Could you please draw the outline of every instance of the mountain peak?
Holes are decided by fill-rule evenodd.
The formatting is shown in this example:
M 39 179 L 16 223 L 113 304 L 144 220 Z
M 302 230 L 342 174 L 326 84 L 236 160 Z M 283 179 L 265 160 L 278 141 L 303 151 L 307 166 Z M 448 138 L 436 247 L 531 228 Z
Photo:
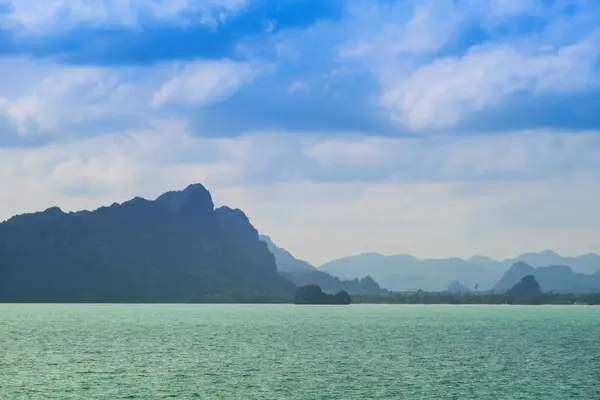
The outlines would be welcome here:
M 387 256 L 377 252 L 364 252 L 359 254 L 356 256 L 363 257 L 387 257 Z
M 165 193 L 153 201 L 137 197 L 123 203 L 88 211 L 65 214 L 57 208 L 13 218 L 0 226 L 0 301 L 41 302 L 172 302 L 225 301 L 232 302 L 263 301 L 267 299 L 289 299 L 294 289 L 294 285 L 278 275 L 275 261 L 266 244 L 258 240 L 258 233 L 243 212 L 225 207 L 215 210 L 210 194 L 203 185 L 195 184 L 183 190 Z
M 550 249 L 545 249 L 545 250 L 537 252 L 529 252 L 521 254 L 515 259 L 520 260 L 528 260 L 534 258 L 539 259 L 537 258 L 551 259 L 562 258 L 562 256 L 554 251 Z
M 558 292 L 569 292 L 573 293 L 578 292 L 594 291 L 600 288 L 600 282 L 596 276 L 589 274 L 576 273 L 570 266 L 562 265 L 554 265 L 539 267 L 535 268 L 523 262 L 516 262 L 503 276 L 494 287 L 495 292 L 502 292 L 508 289 L 517 283 L 526 276 L 534 276 L 544 290 Z
M 61 210 L 61 208 L 54 206 L 56 207 L 51 207 L 45 210 L 44 213 L 48 214 L 52 214 L 61 215 L 65 213 Z
M 518 261 L 514 263 L 513 263 L 510 269 L 513 270 L 520 270 L 533 271 L 534 269 L 532 266 L 523 261 Z
M 212 201 L 211 194 L 205 186 L 201 184 L 197 183 L 196 184 L 192 184 L 186 187 L 182 192 L 188 196 L 195 198 L 202 199 L 211 198 L 211 203 Z
M 156 202 L 160 203 L 171 209 L 199 209 L 207 211 L 212 211 L 214 208 L 214 204 L 210 192 L 201 184 L 193 184 L 181 191 L 170 191 L 165 193 L 157 198 Z
M 526 275 L 517 283 L 506 292 L 509 295 L 524 299 L 530 299 L 538 297 L 542 295 L 542 292 L 539 283 L 534 275 Z
M 261 240 L 267 243 L 273 243 L 272 239 L 267 235 L 263 234 L 259 234 L 259 240 Z
M 539 253 L 546 256 L 553 256 L 560 257 L 560 255 L 552 250 L 550 249 L 546 249 Z
M 479 255 L 475 255 L 471 257 L 467 260 L 476 263 L 486 263 L 484 264 L 493 263 L 497 263 L 498 261 L 492 258 L 485 256 Z

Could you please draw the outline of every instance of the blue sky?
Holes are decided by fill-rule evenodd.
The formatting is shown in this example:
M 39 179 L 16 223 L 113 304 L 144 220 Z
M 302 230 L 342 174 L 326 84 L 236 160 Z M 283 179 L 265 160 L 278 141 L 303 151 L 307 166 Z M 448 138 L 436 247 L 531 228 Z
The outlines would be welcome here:
M 409 253 L 424 257 L 487 255 L 502 257 L 549 248 L 569 255 L 600 251 L 600 43 L 600 3 L 589 0 L 287 0 L 0 0 L 0 169 L 0 212 L 0 218 L 58 205 L 67 210 L 90 208 L 140 195 L 150 198 L 196 181 L 206 184 L 218 203 L 243 208 L 257 228 L 294 253 L 315 263 L 358 252 Z

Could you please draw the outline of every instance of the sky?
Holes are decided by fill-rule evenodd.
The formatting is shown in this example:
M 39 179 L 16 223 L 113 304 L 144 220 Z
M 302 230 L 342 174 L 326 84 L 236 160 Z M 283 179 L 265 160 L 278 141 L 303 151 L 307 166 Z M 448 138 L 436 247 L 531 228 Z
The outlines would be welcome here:
M 0 0 L 0 219 L 57 206 L 66 211 L 89 209 L 139 196 L 153 199 L 165 191 L 182 189 L 192 183 L 203 183 L 212 193 L 215 203 L 243 209 L 257 229 L 297 256 L 317 265 L 338 257 L 366 252 L 409 253 L 419 257 L 469 256 L 479 254 L 500 258 L 549 248 L 568 256 L 600 251 L 600 2 L 589 0 Z

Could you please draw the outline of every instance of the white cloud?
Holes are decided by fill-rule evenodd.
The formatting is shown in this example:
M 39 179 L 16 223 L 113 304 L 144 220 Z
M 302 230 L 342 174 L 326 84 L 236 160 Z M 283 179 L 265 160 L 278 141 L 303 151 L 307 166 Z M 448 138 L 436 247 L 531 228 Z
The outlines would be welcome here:
M 305 154 L 320 166 L 326 168 L 342 168 L 358 172 L 368 169 L 376 171 L 379 178 L 395 177 L 412 180 L 476 180 L 492 178 L 515 179 L 526 179 L 567 175 L 600 169 L 600 132 L 577 133 L 560 131 L 539 130 L 505 133 L 493 136 L 476 135 L 403 138 L 365 137 L 324 139 L 304 147 Z
M 282 185 L 220 189 L 215 190 L 217 200 L 245 209 L 259 230 L 272 236 L 277 243 L 294 254 L 317 264 L 351 254 L 375 251 L 388 254 L 407 253 L 422 257 L 470 256 L 474 254 L 483 254 L 500 258 L 516 255 L 526 251 L 539 251 L 550 247 L 561 253 L 574 255 L 600 251 L 596 238 L 600 235 L 600 214 L 595 206 L 596 198 L 600 193 L 600 184 L 594 178 L 580 181 L 558 179 L 537 181 L 463 183 L 459 182 L 368 182 L 334 183 L 296 182 Z M 584 193 L 579 192 L 583 183 L 588 190 Z
M 338 256 L 365 251 L 377 251 L 389 253 L 408 252 L 421 256 L 467 256 L 477 252 L 501 257 L 549 247 L 565 253 L 599 251 L 596 239 L 600 233 L 600 209 L 596 206 L 600 185 L 596 172 L 600 167 L 600 134 L 594 131 L 579 135 L 551 132 L 525 132 L 496 137 L 479 137 L 471 141 L 458 138 L 409 139 L 305 136 L 291 132 L 254 132 L 235 138 L 204 138 L 192 135 L 184 120 L 153 121 L 150 129 L 109 134 L 36 148 L 0 149 L 0 186 L 12 189 L 0 192 L 0 219 L 57 205 L 68 210 L 92 208 L 141 195 L 152 199 L 167 190 L 182 188 L 193 182 L 203 182 L 213 193 L 216 204 L 226 204 L 244 209 L 258 228 L 298 255 L 318 263 Z M 361 178 L 355 171 L 372 168 L 384 171 L 376 180 Z M 485 174 L 514 173 L 511 179 L 487 181 L 480 179 Z M 323 179 L 330 167 L 345 173 L 341 178 Z M 409 179 L 393 178 L 404 173 Z
M 37 82 L 30 82 L 30 88 L 13 98 L 9 98 L 0 96 L 0 115 L 4 114 L 15 124 L 19 133 L 26 134 L 32 131 L 48 132 L 59 129 L 65 125 L 75 124 L 107 116 L 116 117 L 120 115 L 133 113 L 135 109 L 137 89 L 126 83 L 122 82 L 118 74 L 95 68 L 74 67 L 62 69 L 48 67 L 49 74 Z
M 160 21 L 171 24 L 182 25 L 197 23 L 216 26 L 241 9 L 247 4 L 247 0 L 18 0 L 6 1 L 2 2 L 11 10 L 0 17 L 2 25 L 25 35 L 46 35 L 64 32 L 79 26 L 126 27 L 135 28 L 147 20 L 154 21 Z
M 491 0 L 489 3 L 489 19 L 493 20 L 515 16 L 535 14 L 543 14 L 544 8 L 543 3 L 537 0 Z
M 358 2 L 356 7 L 350 7 L 351 18 L 346 27 L 346 42 L 342 44 L 338 50 L 338 55 L 343 59 L 368 59 L 375 67 L 382 62 L 390 62 L 397 57 L 420 56 L 433 54 L 442 48 L 451 38 L 454 33 L 473 16 L 481 14 L 484 2 L 474 3 L 457 2 L 452 0 L 428 1 L 415 1 L 409 0 L 393 2 Z
M 568 1 L 549 4 L 537 1 L 496 0 L 476 2 L 468 1 L 409 1 L 387 3 L 358 2 L 361 6 L 352 9 L 351 16 L 344 26 L 345 40 L 338 50 L 338 59 L 357 69 L 367 71 L 378 79 L 380 87 L 378 102 L 394 123 L 411 130 L 418 131 L 451 127 L 477 112 L 490 110 L 507 103 L 515 96 L 523 94 L 531 96 L 562 96 L 589 91 L 599 87 L 600 75 L 597 66 L 600 38 L 595 24 L 600 8 L 591 4 L 579 7 L 573 16 L 564 13 L 564 8 L 575 2 Z M 535 17 L 536 25 L 525 31 L 522 26 Z
M 91 127 L 102 118 L 113 119 L 138 115 L 149 106 L 143 100 L 149 98 L 153 86 L 157 86 L 164 77 L 164 66 L 156 66 L 143 68 L 125 67 L 106 68 L 79 66 L 65 66 L 49 62 L 25 58 L 0 58 L 0 73 L 10 74 L 11 78 L 0 81 L 0 114 L 9 120 L 21 135 L 40 133 L 53 134 L 63 134 L 73 126 L 87 124 Z
M 157 121 L 151 130 L 120 132 L 35 148 L 10 148 L 0 149 L 0 183 L 6 187 L 12 187 L 12 191 L 3 191 L 0 195 L 0 208 L 4 217 L 20 212 L 29 212 L 59 204 L 69 210 L 100 206 L 108 201 L 123 200 L 138 195 L 155 195 L 171 184 L 180 185 L 197 181 L 211 182 L 210 176 L 218 161 L 211 158 L 216 146 L 210 139 L 195 139 L 190 136 L 184 123 L 177 121 Z M 221 168 L 220 173 L 224 176 L 228 170 Z
M 140 195 L 152 198 L 167 190 L 182 188 L 193 182 L 204 182 L 213 193 L 217 203 L 243 208 L 261 230 L 298 255 L 316 262 L 361 251 L 408 252 L 421 256 L 469 255 L 475 253 L 503 256 L 550 247 L 565 253 L 598 252 L 600 209 L 596 205 L 600 192 L 600 133 L 558 131 L 500 132 L 493 136 L 467 134 L 411 137 L 388 137 L 307 132 L 255 131 L 236 137 L 196 137 L 183 120 L 158 119 L 189 112 L 176 106 L 199 108 L 223 101 L 275 68 L 260 62 L 200 61 L 125 67 L 64 66 L 41 60 L 2 58 L 0 62 L 0 88 L 0 113 L 23 135 L 68 133 L 61 142 L 26 148 L 0 148 L 0 185 L 8 190 L 0 192 L 0 218 L 57 205 L 69 210 L 96 207 Z M 461 40 L 462 28 L 475 26 L 494 31 L 510 17 L 535 14 L 539 18 L 547 18 L 542 2 L 449 0 L 431 1 L 410 0 L 395 2 L 352 1 L 342 21 L 320 23 L 302 32 L 295 30 L 269 38 L 282 66 L 294 64 L 294 71 L 304 68 L 304 52 L 319 61 L 342 41 L 336 60 L 322 63 L 331 73 L 310 69 L 311 85 L 295 76 L 282 85 L 289 94 L 330 92 L 330 87 L 343 85 L 367 71 L 377 78 L 381 86 L 376 98 L 394 120 L 414 130 L 452 126 L 477 111 L 488 110 L 523 92 L 536 96 L 584 91 L 599 84 L 596 68 L 599 37 L 576 31 L 575 22 L 565 19 L 549 28 L 553 35 L 534 33 L 518 40 L 512 37 L 461 50 L 458 55 L 448 57 L 445 46 Z M 79 27 L 141 28 L 147 20 L 176 25 L 205 24 L 216 28 L 246 5 L 246 0 L 71 0 L 14 0 L 13 12 L 0 16 L 0 25 L 18 35 L 51 36 Z M 235 50 L 253 59 L 265 49 L 243 39 Z M 134 119 L 131 125 L 139 127 L 125 131 L 115 128 L 116 118 Z M 314 43 L 328 49 L 314 54 Z M 97 136 L 85 137 L 87 128 L 94 129 Z M 315 81 L 324 82 L 318 90 Z
M 416 5 L 412 16 L 406 25 L 400 28 L 392 25 L 387 33 L 387 40 L 393 46 L 388 50 L 395 54 L 425 54 L 434 52 L 438 50 L 448 41 L 449 37 L 463 21 L 464 15 L 458 14 L 456 5 L 446 1 L 440 2 L 420 3 Z
M 310 90 L 310 85 L 302 79 L 298 79 L 293 81 L 290 85 L 288 89 L 288 93 L 291 94 L 304 93 L 308 93 Z
M 382 105 L 388 109 L 392 118 L 414 130 L 452 126 L 474 112 L 481 111 L 500 104 L 507 98 L 520 92 L 526 92 L 535 95 L 558 93 L 575 93 L 600 84 L 600 77 L 596 69 L 596 59 L 599 53 L 598 46 L 599 41 L 595 36 L 577 44 L 556 49 L 543 49 L 533 52 L 523 52 L 509 46 L 489 47 L 473 49 L 462 58 L 443 58 L 419 68 L 408 77 L 401 77 L 390 74 L 382 75 L 384 89 L 381 99 Z
M 173 77 L 165 83 L 154 93 L 152 103 L 153 107 L 161 107 L 168 104 L 205 106 L 221 101 L 230 96 L 242 86 L 251 82 L 260 76 L 265 70 L 264 66 L 245 63 L 238 63 L 228 60 L 223 61 L 197 61 L 178 68 Z
M 101 119 L 115 120 L 119 118 L 137 119 L 139 126 L 145 126 L 147 120 L 159 112 L 156 108 L 169 104 L 175 104 L 201 107 L 225 100 L 244 85 L 250 83 L 269 69 L 265 65 L 238 63 L 230 61 L 192 61 L 173 65 L 169 63 L 148 66 L 126 67 L 92 67 L 66 66 L 20 58 L 0 59 L 0 73 L 10 74 L 11 78 L 0 81 L 0 115 L 7 118 L 22 136 L 38 133 L 63 134 L 76 126 L 80 129 L 94 128 Z

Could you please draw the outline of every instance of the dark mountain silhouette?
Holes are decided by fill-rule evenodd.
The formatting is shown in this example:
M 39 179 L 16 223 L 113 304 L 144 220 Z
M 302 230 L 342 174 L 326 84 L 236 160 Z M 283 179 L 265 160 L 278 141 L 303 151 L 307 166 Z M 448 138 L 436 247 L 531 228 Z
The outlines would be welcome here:
M 345 280 L 341 280 L 326 273 L 318 271 L 300 273 L 286 272 L 281 273 L 285 278 L 292 282 L 297 286 L 311 285 L 318 285 L 328 292 L 346 291 L 351 294 L 379 294 L 383 291 L 378 284 L 369 276 L 361 279 Z
M 542 304 L 544 301 L 544 295 L 536 278 L 532 275 L 526 275 L 516 284 L 508 290 L 506 291 L 505 295 L 506 299 L 514 303 L 533 304 Z
M 519 296 L 538 295 L 542 293 L 540 285 L 536 279 L 534 275 L 527 275 L 505 293 L 512 295 Z
M 260 302 L 292 300 L 295 286 L 278 274 L 274 258 L 243 212 L 225 207 L 215 209 L 209 192 L 201 185 L 197 184 L 180 191 L 165 193 L 153 202 L 140 198 L 91 211 L 65 213 L 56 207 L 42 212 L 17 216 L 0 224 L 0 301 L 9 302 Z
M 539 283 L 543 291 L 548 292 L 579 293 L 585 292 L 600 291 L 600 272 L 593 275 L 575 273 L 569 266 L 552 266 L 535 268 L 524 262 L 520 261 L 515 263 L 511 267 L 496 284 L 493 289 L 494 292 L 503 292 L 509 289 L 520 281 L 526 276 L 533 276 Z
M 309 305 L 346 305 L 351 304 L 352 300 L 349 294 L 343 290 L 333 295 L 324 293 L 318 285 L 307 285 L 298 288 L 295 295 L 294 304 Z
M 359 279 L 342 280 L 327 273 L 319 270 L 307 262 L 302 260 L 297 259 L 289 252 L 279 247 L 267 236 L 261 234 L 260 239 L 264 241 L 275 258 L 278 269 L 281 275 L 298 286 L 317 285 L 324 290 L 328 292 L 332 292 L 345 291 L 351 294 L 379 294 L 382 290 L 378 284 L 370 276 L 366 276 Z

